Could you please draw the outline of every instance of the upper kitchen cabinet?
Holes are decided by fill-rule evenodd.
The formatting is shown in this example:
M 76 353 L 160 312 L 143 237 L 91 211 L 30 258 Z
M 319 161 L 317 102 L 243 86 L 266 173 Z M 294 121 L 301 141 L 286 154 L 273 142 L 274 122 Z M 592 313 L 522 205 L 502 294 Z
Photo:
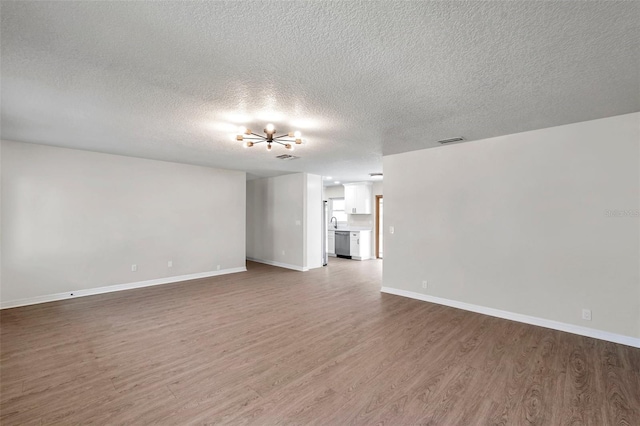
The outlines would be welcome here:
M 371 182 L 362 182 L 360 183 L 354 183 L 344 184 L 345 192 L 345 212 L 349 214 L 372 214 L 372 200 L 373 194 Z

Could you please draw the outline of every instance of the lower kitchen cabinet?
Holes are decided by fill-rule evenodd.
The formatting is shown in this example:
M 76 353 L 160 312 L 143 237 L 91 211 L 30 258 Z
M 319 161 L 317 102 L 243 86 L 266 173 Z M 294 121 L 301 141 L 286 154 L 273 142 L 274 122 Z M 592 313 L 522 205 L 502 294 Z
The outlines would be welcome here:
M 328 231 L 328 235 L 327 252 L 330 255 L 335 256 L 336 252 L 335 251 L 335 231 Z
M 371 231 L 366 230 L 364 231 L 350 231 L 350 254 L 352 259 L 359 260 L 366 260 L 371 258 Z

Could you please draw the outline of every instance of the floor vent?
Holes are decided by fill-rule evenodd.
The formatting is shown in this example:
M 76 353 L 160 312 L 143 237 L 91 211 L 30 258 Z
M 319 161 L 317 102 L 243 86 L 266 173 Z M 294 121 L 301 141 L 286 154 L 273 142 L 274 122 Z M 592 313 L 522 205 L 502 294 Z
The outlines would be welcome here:
M 300 158 L 300 157 L 295 156 L 287 154 L 283 154 L 275 157 L 282 160 L 294 160 Z
M 438 143 L 443 144 L 445 144 L 457 142 L 464 141 L 464 138 L 462 137 L 455 137 L 453 138 L 439 140 Z

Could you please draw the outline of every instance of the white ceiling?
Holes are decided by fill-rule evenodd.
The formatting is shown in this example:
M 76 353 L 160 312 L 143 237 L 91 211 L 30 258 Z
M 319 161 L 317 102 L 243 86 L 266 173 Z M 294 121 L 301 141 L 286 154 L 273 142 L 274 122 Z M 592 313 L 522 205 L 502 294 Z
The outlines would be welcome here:
M 361 180 L 382 169 L 382 155 L 437 146 L 436 140 L 459 135 L 472 140 L 621 114 L 640 110 L 640 2 L 292 2 L 1 2 L 1 137 L 6 139 L 248 171 L 254 177 L 301 171 L 331 176 L 344 181 Z M 287 151 L 277 145 L 269 154 L 262 145 L 245 151 L 232 137 L 239 123 L 259 132 L 271 120 L 279 130 L 300 129 L 306 140 L 294 153 L 302 158 L 287 162 L 273 158 Z

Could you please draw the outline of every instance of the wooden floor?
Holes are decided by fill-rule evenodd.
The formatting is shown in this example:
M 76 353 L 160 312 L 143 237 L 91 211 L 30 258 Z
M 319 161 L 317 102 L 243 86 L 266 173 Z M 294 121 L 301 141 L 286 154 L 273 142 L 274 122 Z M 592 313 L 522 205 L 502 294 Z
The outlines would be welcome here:
M 331 259 L 329 267 L 302 273 L 249 262 L 248 272 L 212 278 L 1 311 L 0 420 L 1 425 L 48 424 L 290 424 L 343 425 L 347 424 L 434 425 L 640 425 L 640 350 L 410 299 L 380 293 L 382 262 Z

